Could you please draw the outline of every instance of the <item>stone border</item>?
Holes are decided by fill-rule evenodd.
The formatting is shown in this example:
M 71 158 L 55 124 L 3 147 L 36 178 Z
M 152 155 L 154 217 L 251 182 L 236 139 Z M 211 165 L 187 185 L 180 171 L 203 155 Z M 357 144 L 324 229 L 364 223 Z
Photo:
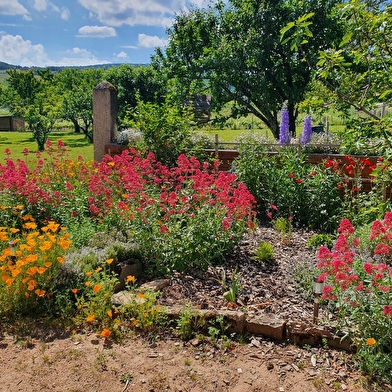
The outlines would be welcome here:
M 307 345 L 314 346 L 318 346 L 322 345 L 331 348 L 351 352 L 355 352 L 355 348 L 350 338 L 346 335 L 336 335 L 333 330 L 310 323 L 306 324 L 302 322 L 288 321 L 280 319 L 273 315 L 264 314 L 252 316 L 240 311 L 223 309 L 219 310 L 203 309 L 193 307 L 188 309 L 196 315 L 200 315 L 207 321 L 215 319 L 222 315 L 228 325 L 228 332 L 241 334 L 246 333 L 266 337 L 278 342 L 288 341 L 299 346 Z M 129 291 L 120 291 L 112 296 L 112 301 L 114 305 L 121 306 L 136 299 Z M 150 289 L 156 291 L 160 290 L 167 285 L 169 280 L 165 279 L 161 279 L 153 282 L 149 282 L 139 287 L 142 290 Z M 185 306 L 176 305 L 178 306 L 164 306 L 166 313 L 170 319 L 178 319 Z

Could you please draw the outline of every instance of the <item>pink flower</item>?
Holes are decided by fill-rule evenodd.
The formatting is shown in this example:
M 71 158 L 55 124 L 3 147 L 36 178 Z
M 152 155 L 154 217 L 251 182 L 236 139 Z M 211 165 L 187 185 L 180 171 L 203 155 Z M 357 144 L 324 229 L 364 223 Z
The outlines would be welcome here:
M 160 227 L 160 232 L 164 234 L 168 234 L 169 232 L 168 228 L 166 227 L 168 226 L 162 225 Z
M 223 226 L 224 230 L 228 230 L 230 227 L 231 226 L 229 221 L 226 217 L 222 222 L 222 228 Z
M 383 314 L 386 316 L 388 315 L 392 315 L 392 306 L 390 305 L 385 305 L 383 310 Z
M 344 220 L 343 218 L 338 229 L 338 232 L 346 236 L 348 236 L 354 233 L 355 231 L 355 230 L 351 223 L 349 219 L 345 218 Z
M 378 243 L 374 251 L 374 254 L 379 255 L 388 255 L 390 252 L 390 246 L 384 243 L 380 243 L 379 245 Z
M 363 269 L 364 267 L 364 271 L 368 274 L 372 274 L 373 268 L 373 264 L 369 263 L 365 263 Z

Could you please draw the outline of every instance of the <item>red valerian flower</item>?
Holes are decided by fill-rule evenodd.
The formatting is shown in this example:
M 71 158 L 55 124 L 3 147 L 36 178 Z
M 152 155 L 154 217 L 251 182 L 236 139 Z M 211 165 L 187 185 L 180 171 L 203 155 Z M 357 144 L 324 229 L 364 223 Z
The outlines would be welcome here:
M 392 315 L 392 306 L 390 305 L 385 305 L 383 310 L 383 314 L 386 316 Z

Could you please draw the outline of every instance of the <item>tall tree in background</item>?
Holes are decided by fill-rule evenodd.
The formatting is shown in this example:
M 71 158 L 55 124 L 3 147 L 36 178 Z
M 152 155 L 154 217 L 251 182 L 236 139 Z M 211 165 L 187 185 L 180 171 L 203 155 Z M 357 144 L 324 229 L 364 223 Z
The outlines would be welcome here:
M 48 69 L 37 70 L 38 75 L 34 74 L 33 70 L 25 71 L 20 71 L 15 69 L 7 70 L 9 76 L 7 80 L 7 87 L 3 89 L 2 99 L 2 103 L 8 106 L 13 115 L 24 118 L 37 143 L 39 151 L 43 151 L 49 134 L 52 130 L 53 126 L 60 116 L 60 108 L 59 101 L 56 97 L 56 91 L 53 82 L 53 76 Z
M 262 120 L 277 138 L 279 133 L 279 112 L 286 102 L 290 120 L 290 131 L 294 135 L 298 104 L 302 101 L 313 70 L 313 66 L 317 63 L 319 50 L 327 49 L 333 43 L 341 39 L 339 21 L 335 16 L 334 7 L 341 2 L 334 0 L 312 0 L 308 1 L 296 0 L 229 0 L 228 3 L 220 0 L 207 8 L 195 8 L 188 12 L 183 12 L 176 16 L 173 26 L 168 30 L 169 40 L 165 53 L 158 49 L 154 61 L 169 70 L 171 76 L 178 78 L 186 95 L 207 91 L 213 95 L 214 110 L 220 110 L 228 102 L 232 103 L 232 117 L 251 113 Z M 306 43 L 301 50 L 293 46 L 291 42 L 281 41 L 279 29 L 306 14 L 311 21 L 308 25 Z
M 338 16 L 345 29 L 345 33 L 340 42 L 332 42 L 328 50 L 320 51 L 319 60 L 315 68 L 317 81 L 327 89 L 329 96 L 339 110 L 346 111 L 348 120 L 344 138 L 356 144 L 370 137 L 382 137 L 388 148 L 392 150 L 392 140 L 391 133 L 392 117 L 384 117 L 384 108 L 392 104 L 392 8 L 391 1 L 379 0 L 371 1 L 351 0 L 344 3 L 338 7 Z M 304 24 L 300 19 L 287 25 L 282 32 L 282 37 L 293 44 L 307 37 L 304 33 L 309 26 Z M 350 108 L 354 108 L 361 116 L 350 117 Z
M 76 133 L 82 131 L 89 141 L 93 143 L 93 90 L 102 80 L 104 76 L 104 70 L 95 68 L 80 70 L 73 68 L 65 68 L 55 75 L 55 79 L 58 89 L 58 94 L 59 98 L 62 102 L 62 118 L 72 122 Z
M 150 103 L 159 104 L 165 102 L 166 88 L 166 78 L 164 72 L 158 72 L 152 65 L 142 66 L 133 66 L 129 64 L 123 64 L 117 67 L 112 67 L 107 70 L 105 74 L 105 79 L 117 88 L 118 94 L 119 117 L 120 121 L 125 117 L 128 110 L 137 106 L 139 101 Z

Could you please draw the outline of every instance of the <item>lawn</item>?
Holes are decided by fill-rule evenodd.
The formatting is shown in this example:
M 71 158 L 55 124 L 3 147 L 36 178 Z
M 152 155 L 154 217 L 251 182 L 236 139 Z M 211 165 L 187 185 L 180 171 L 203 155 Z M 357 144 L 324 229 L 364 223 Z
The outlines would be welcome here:
M 55 130 L 50 133 L 49 138 L 50 141 L 55 144 L 59 140 L 63 141 L 68 150 L 69 156 L 71 159 L 76 160 L 78 156 L 82 156 L 84 160 L 88 161 L 93 159 L 93 145 L 87 140 L 83 134 L 76 134 L 71 130 L 64 129 L 66 130 Z M 23 151 L 26 147 L 31 152 L 37 152 L 37 144 L 33 138 L 32 133 L 28 131 L 18 132 L 12 132 L 2 131 L 0 134 L 0 159 L 6 158 L 5 149 L 9 148 L 14 159 L 25 158 Z

